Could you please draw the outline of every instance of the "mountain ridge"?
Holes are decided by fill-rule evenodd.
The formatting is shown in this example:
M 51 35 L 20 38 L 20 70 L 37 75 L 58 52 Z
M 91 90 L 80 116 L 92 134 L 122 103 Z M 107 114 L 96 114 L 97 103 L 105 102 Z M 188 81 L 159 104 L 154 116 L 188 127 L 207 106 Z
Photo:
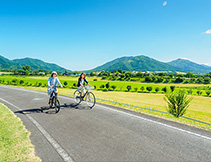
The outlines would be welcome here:
M 43 61 L 42 60 L 28 57 L 24 58 L 10 60 L 5 57 L 4 57 L 0 55 L 0 70 L 6 69 L 9 70 L 17 70 L 22 69 L 22 66 L 29 65 L 31 66 L 31 70 L 34 71 L 39 70 L 48 71 L 52 71 L 52 70 L 60 72 L 64 72 L 66 70 L 70 72 L 72 71 L 58 65 L 54 63 L 50 63 Z

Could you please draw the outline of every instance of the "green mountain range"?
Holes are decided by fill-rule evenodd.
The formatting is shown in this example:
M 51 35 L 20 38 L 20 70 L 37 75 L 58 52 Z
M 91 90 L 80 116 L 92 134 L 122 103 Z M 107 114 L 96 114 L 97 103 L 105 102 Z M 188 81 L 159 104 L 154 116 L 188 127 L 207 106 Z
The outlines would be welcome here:
M 185 70 L 185 72 L 189 71 L 197 74 L 201 74 L 202 72 L 202 74 L 211 72 L 211 66 L 204 65 L 202 64 L 198 64 L 186 59 L 179 59 L 169 62 L 168 63 L 168 64 L 173 66 L 176 67 L 181 68 Z
M 141 72 L 149 71 L 153 72 L 162 71 L 169 72 L 184 71 L 184 70 L 178 67 L 175 67 L 163 62 L 158 61 L 152 58 L 142 55 L 141 56 L 131 57 L 124 57 L 118 58 L 112 61 L 106 63 L 91 70 L 89 71 L 103 71 L 101 70 L 110 71 L 121 69 L 124 71 L 143 71 Z
M 50 71 L 55 70 L 53 71 L 64 72 L 66 70 L 70 72 L 72 72 L 71 71 L 57 65 L 56 64 L 48 63 L 38 59 L 28 58 L 18 59 L 10 60 L 2 56 L 0 56 L 0 70 L 5 69 L 11 70 L 15 70 L 22 69 L 22 66 L 29 65 L 31 66 L 31 70 L 34 71 L 39 70 Z
M 122 69 L 124 71 L 140 71 L 145 72 L 147 71 L 159 73 L 158 72 L 174 73 L 179 72 L 188 72 L 188 71 L 192 72 L 196 74 L 203 74 L 211 72 L 211 66 L 201 65 L 203 64 L 198 64 L 188 60 L 184 59 L 179 59 L 169 62 L 165 63 L 143 55 L 139 55 L 141 56 L 122 57 L 115 59 L 95 68 L 90 70 L 85 71 L 88 72 L 96 72 L 104 70 L 105 71 L 110 71 Z M 54 70 L 59 72 L 63 72 L 66 70 L 70 72 L 72 72 L 71 71 L 52 63 L 47 63 L 41 60 L 37 59 L 27 58 L 10 60 L 2 56 L 0 56 L 0 70 L 5 69 L 11 70 L 15 70 L 22 69 L 22 66 L 29 65 L 31 66 L 31 70 L 33 71 L 38 70 L 50 71 Z

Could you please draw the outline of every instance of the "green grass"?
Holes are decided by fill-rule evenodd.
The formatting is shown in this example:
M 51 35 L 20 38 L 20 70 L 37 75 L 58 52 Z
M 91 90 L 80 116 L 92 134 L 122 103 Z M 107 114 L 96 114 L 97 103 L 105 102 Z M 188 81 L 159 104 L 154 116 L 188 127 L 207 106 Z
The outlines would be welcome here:
M 14 161 L 25 162 L 23 161 L 38 162 L 42 160 L 39 157 L 35 156 L 34 146 L 31 143 L 29 137 L 30 133 L 28 132 L 20 119 L 14 115 L 12 111 L 10 111 L 7 107 L 0 103 L 0 162 L 7 162 L 5 161 L 12 162 Z

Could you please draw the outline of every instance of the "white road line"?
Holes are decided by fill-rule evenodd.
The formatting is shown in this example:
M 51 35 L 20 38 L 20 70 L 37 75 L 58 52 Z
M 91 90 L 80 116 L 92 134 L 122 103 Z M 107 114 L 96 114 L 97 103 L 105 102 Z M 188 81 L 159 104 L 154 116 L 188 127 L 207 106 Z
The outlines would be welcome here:
M 25 114 L 28 118 L 38 129 L 50 143 L 55 149 L 58 153 L 63 159 L 66 162 L 74 162 L 74 161 L 66 151 L 60 146 L 48 132 L 33 118 L 30 115 L 26 114 Z M 12 106 L 21 111 L 21 109 L 13 104 L 1 98 L 0 99 L 1 100 L 6 103 L 11 105 Z
M 152 120 L 142 117 L 132 114 L 122 111 L 111 108 L 104 106 L 96 104 L 97 105 L 100 107 L 104 108 L 102 109 L 107 109 L 112 111 L 116 111 L 116 112 L 131 116 L 132 117 L 138 118 L 143 120 L 151 122 L 157 124 L 173 129 L 187 133 L 193 135 L 203 138 L 210 140 L 211 140 L 211 138 L 206 136 L 191 132 L 192 131 L 189 131 L 179 128 L 166 124 Z M 14 87 L 10 87 L 13 88 L 20 90 L 26 90 L 30 92 L 38 93 L 42 94 L 40 93 L 45 94 L 42 92 L 29 90 L 27 89 L 18 88 Z M 60 98 L 64 98 L 69 99 L 71 98 L 64 96 L 60 96 Z M 6 86 L 3 87 L 7 88 Z

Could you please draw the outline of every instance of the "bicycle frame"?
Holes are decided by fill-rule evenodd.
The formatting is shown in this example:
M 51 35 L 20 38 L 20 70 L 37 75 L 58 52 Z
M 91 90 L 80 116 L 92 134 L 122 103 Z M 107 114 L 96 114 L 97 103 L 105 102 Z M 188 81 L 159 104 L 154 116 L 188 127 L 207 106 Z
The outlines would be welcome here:
M 86 92 L 83 96 L 80 97 L 83 98 L 89 93 L 89 92 L 87 89 Z M 80 90 L 76 90 L 80 93 L 81 94 Z

